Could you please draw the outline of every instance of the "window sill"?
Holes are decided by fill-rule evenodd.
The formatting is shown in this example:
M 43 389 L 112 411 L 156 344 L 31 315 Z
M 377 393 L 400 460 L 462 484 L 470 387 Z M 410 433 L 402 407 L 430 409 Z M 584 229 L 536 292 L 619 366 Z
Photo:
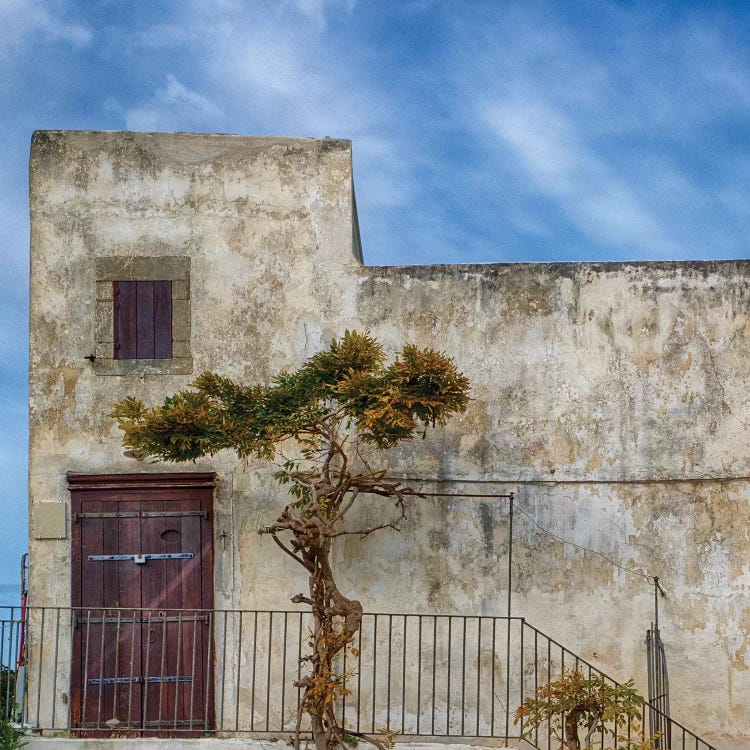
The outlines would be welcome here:
M 193 362 L 191 357 L 177 357 L 169 359 L 124 359 L 96 358 L 93 363 L 93 370 L 97 375 L 110 376 L 121 376 L 145 374 L 169 374 L 178 375 L 193 374 Z

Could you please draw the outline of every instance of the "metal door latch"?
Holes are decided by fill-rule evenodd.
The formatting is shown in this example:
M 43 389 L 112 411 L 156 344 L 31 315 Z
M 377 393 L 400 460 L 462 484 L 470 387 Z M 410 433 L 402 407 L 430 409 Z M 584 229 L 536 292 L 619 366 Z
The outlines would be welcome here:
M 192 559 L 195 553 L 189 552 L 182 552 L 180 553 L 157 553 L 135 554 L 111 555 L 89 555 L 87 559 L 91 562 L 108 561 L 126 561 L 131 560 L 137 564 L 144 564 L 149 560 L 184 559 Z

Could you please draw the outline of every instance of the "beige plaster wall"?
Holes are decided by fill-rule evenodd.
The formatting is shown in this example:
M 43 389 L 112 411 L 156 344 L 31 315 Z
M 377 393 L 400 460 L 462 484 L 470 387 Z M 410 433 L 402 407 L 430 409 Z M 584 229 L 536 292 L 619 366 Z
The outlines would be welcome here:
M 209 367 L 241 380 L 266 382 L 281 368 L 295 366 L 348 327 L 369 328 L 392 351 L 411 341 L 449 352 L 473 381 L 473 402 L 464 417 L 382 458 L 393 475 L 457 480 L 416 486 L 447 491 L 518 493 L 514 524 L 513 611 L 619 679 L 635 676 L 645 690 L 645 631 L 652 617 L 653 590 L 642 574 L 659 575 L 669 596 L 659 604 L 670 666 L 673 714 L 701 734 L 750 743 L 748 627 L 750 623 L 750 448 L 748 444 L 748 262 L 448 266 L 369 268 L 356 261 L 353 245 L 350 143 L 343 141 L 172 134 L 76 133 L 41 132 L 34 137 L 31 162 L 32 261 L 30 503 L 67 501 L 65 472 L 112 473 L 168 469 L 123 457 L 118 432 L 106 414 L 112 402 L 133 393 L 153 403 L 190 381 L 190 375 L 144 371 L 121 375 L 98 374 L 84 357 L 96 347 L 96 259 L 112 257 L 186 257 L 190 259 L 190 348 L 194 375 Z M 340 545 L 335 559 L 345 592 L 359 594 L 367 610 L 504 614 L 506 605 L 507 503 L 489 498 L 415 500 L 403 532 Z M 284 505 L 269 468 L 221 455 L 195 467 L 220 473 L 216 501 L 216 606 L 284 608 L 305 582 L 256 531 Z M 32 595 L 35 604 L 69 603 L 69 540 L 35 540 L 31 529 Z M 360 514 L 381 517 L 386 511 L 375 503 Z M 479 486 L 459 481 L 478 478 L 497 482 Z

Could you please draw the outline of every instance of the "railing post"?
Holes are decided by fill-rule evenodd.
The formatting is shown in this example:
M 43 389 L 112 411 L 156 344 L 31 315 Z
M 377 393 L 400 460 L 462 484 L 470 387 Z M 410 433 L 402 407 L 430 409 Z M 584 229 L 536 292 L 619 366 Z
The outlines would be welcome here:
M 509 493 L 509 518 L 508 541 L 508 565 L 507 596 L 507 626 L 505 679 L 506 683 L 505 730 L 505 744 L 507 745 L 509 739 L 510 723 L 510 656 L 511 634 L 512 594 L 512 558 L 513 536 L 513 525 L 514 493 Z

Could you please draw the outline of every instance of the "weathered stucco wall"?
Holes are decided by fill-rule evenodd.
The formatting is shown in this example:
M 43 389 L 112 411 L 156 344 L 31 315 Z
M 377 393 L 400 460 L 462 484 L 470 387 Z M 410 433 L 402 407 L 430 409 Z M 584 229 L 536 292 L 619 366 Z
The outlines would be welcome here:
M 102 375 L 84 358 L 96 344 L 96 259 L 112 257 L 186 257 L 190 259 L 190 347 L 193 375 L 210 368 L 249 382 L 266 382 L 282 367 L 293 367 L 349 327 L 368 328 L 393 352 L 409 340 L 453 355 L 473 383 L 471 407 L 445 429 L 390 453 L 385 460 L 392 475 L 457 480 L 424 487 L 473 492 L 517 492 L 517 512 L 514 523 L 514 611 L 621 680 L 633 675 L 645 689 L 645 631 L 652 617 L 653 591 L 641 574 L 659 575 L 669 595 L 660 606 L 670 666 L 673 714 L 703 735 L 726 736 L 739 747 L 750 742 L 748 627 L 750 623 L 750 458 L 748 405 L 750 262 L 511 265 L 372 268 L 360 266 L 353 253 L 350 145 L 347 141 L 110 133 L 37 133 L 33 141 L 31 164 L 32 257 L 30 503 L 67 501 L 65 472 L 104 473 L 169 470 L 162 464 L 139 463 L 123 456 L 118 431 L 106 415 L 112 402 L 134 393 L 153 403 L 190 381 L 190 374 Z M 506 598 L 507 504 L 490 498 L 416 500 L 404 532 L 340 545 L 335 557 L 346 592 L 358 593 L 368 611 L 459 612 L 465 614 L 504 614 Z M 268 540 L 254 533 L 285 503 L 268 467 L 222 455 L 196 464 L 196 470 L 216 470 L 221 478 L 216 497 L 216 606 L 283 608 L 304 583 Z M 36 540 L 31 528 L 33 603 L 65 604 L 70 600 L 69 540 Z M 480 478 L 497 484 L 473 485 L 459 481 Z M 360 512 L 381 517 L 384 509 L 374 506 Z

